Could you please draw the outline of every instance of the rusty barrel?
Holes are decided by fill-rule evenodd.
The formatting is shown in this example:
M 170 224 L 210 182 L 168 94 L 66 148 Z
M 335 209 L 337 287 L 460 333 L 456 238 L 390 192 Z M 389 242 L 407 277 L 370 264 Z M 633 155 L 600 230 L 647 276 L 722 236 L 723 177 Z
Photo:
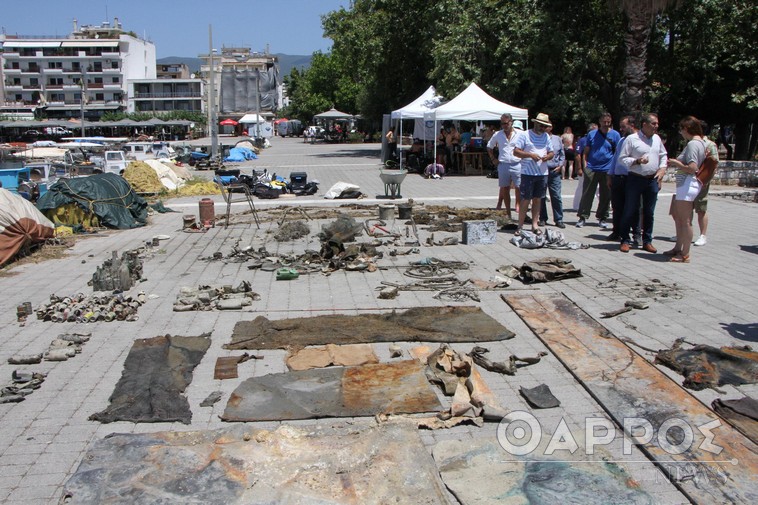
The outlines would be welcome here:
M 200 223 L 204 225 L 207 223 L 215 227 L 215 216 L 214 203 L 212 199 L 208 198 L 204 198 L 199 201 L 199 217 Z

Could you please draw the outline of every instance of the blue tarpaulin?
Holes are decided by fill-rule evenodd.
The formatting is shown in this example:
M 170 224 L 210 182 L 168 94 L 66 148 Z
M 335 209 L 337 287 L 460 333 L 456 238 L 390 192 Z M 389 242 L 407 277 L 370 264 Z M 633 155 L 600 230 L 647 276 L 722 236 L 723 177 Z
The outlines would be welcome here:
M 229 156 L 223 159 L 226 162 L 240 162 L 248 160 L 257 159 L 258 157 L 252 149 L 244 147 L 235 147 L 230 150 Z

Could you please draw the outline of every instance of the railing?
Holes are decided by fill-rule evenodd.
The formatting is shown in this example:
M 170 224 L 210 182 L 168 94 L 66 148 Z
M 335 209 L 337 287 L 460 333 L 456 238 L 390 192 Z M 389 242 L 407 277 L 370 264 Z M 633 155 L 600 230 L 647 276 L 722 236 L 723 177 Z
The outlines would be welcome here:
M 134 96 L 135 99 L 168 98 L 200 98 L 202 94 L 198 91 L 199 92 L 178 92 L 156 93 L 135 93 Z

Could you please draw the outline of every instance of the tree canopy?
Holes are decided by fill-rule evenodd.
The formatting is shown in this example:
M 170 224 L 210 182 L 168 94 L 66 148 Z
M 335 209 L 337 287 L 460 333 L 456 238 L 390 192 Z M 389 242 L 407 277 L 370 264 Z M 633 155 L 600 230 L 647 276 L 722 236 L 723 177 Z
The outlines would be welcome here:
M 672 125 L 689 113 L 712 124 L 735 124 L 739 156 L 753 155 L 758 132 L 758 59 L 753 46 L 758 37 L 758 3 L 751 0 L 628 1 L 624 0 L 460 0 L 353 0 L 349 6 L 322 16 L 323 34 L 334 42 L 329 54 L 315 53 L 312 67 L 306 70 L 294 70 L 285 78 L 291 100 L 291 115 L 306 120 L 331 106 L 375 120 L 412 100 L 432 83 L 441 95 L 452 98 L 473 81 L 497 99 L 529 109 L 532 115 L 546 111 L 557 124 L 581 129 L 605 109 L 617 118 L 632 111 L 658 111 L 664 125 Z

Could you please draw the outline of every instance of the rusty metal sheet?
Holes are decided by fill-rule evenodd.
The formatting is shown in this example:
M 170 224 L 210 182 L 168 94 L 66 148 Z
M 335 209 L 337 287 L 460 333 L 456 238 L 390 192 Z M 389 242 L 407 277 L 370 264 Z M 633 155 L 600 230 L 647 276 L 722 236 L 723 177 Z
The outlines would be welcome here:
M 272 432 L 239 425 L 222 430 L 187 432 L 164 432 L 145 434 L 115 434 L 94 443 L 83 458 L 76 472 L 65 484 L 63 502 L 84 505 L 211 504 L 252 505 L 331 504 L 356 505 L 451 505 L 434 463 L 420 438 L 416 427 L 406 424 L 386 424 L 369 427 L 310 428 L 304 431 L 285 425 Z
M 315 368 L 322 368 L 330 366 L 356 366 L 379 362 L 379 360 L 370 344 L 358 344 L 344 345 L 340 346 L 331 344 L 325 346 L 313 347 L 308 347 L 304 349 L 292 350 L 286 358 L 287 367 L 291 370 L 305 370 Z
M 590 464 L 586 461 L 515 459 L 494 441 L 476 439 L 472 440 L 442 440 L 433 447 L 433 457 L 439 469 L 443 481 L 460 503 L 467 505 L 490 505 L 509 504 L 548 505 L 565 504 L 604 505 L 615 504 L 652 505 L 656 502 L 650 495 L 639 489 L 639 485 L 629 477 L 625 470 L 614 463 L 599 461 L 595 464 Z
M 688 388 L 695 390 L 701 390 L 707 388 L 713 388 L 727 384 L 734 385 L 755 384 L 758 380 L 758 353 L 747 347 L 725 347 L 717 348 L 706 345 L 699 345 L 689 348 L 682 348 L 678 340 L 672 348 L 659 351 L 656 356 L 655 363 L 664 365 L 679 373 L 685 377 L 683 385 Z
M 650 442 L 637 444 L 692 502 L 705 504 L 716 503 L 753 504 L 758 502 L 758 446 L 739 433 L 648 361 L 620 341 L 565 296 L 547 296 L 535 295 L 503 297 L 505 301 L 522 319 L 538 337 L 599 402 L 619 426 L 623 427 L 624 419 L 641 418 L 648 420 L 656 431 L 668 418 L 683 419 L 691 428 L 695 438 L 689 448 L 680 454 L 672 454 L 663 448 L 656 433 Z M 717 455 L 710 451 L 703 433 L 697 428 L 718 420 L 720 426 L 711 430 L 714 436 L 713 443 L 723 448 Z M 681 469 L 685 466 L 695 471 L 698 478 L 682 477 Z
M 478 342 L 503 340 L 513 338 L 515 334 L 477 307 L 469 306 L 448 306 L 444 307 L 420 307 L 380 314 L 340 315 L 325 315 L 313 317 L 270 320 L 261 315 L 252 321 L 240 321 L 236 323 L 232 336 L 232 342 L 223 346 L 227 349 L 276 349 L 291 346 L 310 346 L 332 344 L 348 344 L 403 341 L 442 342 Z
M 443 409 L 440 401 L 426 378 L 423 365 L 413 359 L 389 364 L 370 364 L 357 367 L 316 369 L 267 375 L 248 379 L 239 385 L 232 394 L 221 418 L 226 421 L 265 421 L 336 417 L 373 416 L 379 414 L 435 412 Z

